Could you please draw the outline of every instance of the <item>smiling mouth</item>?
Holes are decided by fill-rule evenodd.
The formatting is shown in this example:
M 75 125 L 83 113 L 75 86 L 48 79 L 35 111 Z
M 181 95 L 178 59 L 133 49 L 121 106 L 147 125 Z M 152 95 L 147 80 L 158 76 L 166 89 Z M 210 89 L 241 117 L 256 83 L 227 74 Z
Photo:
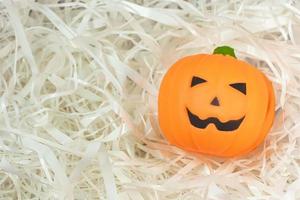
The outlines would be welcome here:
M 188 115 L 190 122 L 194 127 L 203 129 L 207 127 L 211 123 L 215 125 L 216 128 L 220 131 L 233 131 L 239 128 L 240 124 L 241 124 L 245 117 L 245 116 L 237 120 L 232 120 L 222 123 L 219 119 L 214 117 L 210 117 L 204 120 L 201 119 L 197 116 L 191 112 L 190 112 L 188 108 L 187 109 Z

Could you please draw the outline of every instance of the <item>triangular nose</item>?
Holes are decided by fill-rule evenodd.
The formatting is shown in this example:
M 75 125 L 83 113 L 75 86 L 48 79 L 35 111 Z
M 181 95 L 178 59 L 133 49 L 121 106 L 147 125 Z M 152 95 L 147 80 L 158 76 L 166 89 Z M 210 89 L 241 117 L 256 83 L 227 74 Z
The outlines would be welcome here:
M 210 104 L 216 106 L 220 106 L 219 101 L 217 97 L 215 97 L 211 102 Z

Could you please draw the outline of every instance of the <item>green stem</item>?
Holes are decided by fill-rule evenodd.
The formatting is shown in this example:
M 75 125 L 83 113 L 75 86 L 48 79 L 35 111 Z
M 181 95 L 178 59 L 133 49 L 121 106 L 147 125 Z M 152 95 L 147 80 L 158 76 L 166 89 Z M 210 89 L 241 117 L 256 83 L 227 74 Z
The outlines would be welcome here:
M 214 49 L 213 54 L 221 54 L 226 56 L 227 55 L 231 56 L 235 58 L 236 58 L 234 51 L 234 49 L 228 46 L 219 46 L 221 47 L 216 47 L 218 48 Z

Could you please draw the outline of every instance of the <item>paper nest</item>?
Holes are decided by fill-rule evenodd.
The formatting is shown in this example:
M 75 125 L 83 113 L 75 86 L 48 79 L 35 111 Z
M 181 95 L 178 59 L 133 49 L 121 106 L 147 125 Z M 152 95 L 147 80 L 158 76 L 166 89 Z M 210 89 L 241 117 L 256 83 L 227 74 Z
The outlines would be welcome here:
M 87 1 L 17 0 L 2 0 L 0 4 L 0 87 L 0 199 L 110 199 L 138 200 L 149 199 L 214 199 L 218 200 L 237 199 L 282 199 L 287 200 L 300 199 L 300 125 L 300 5 L 298 1 L 193 1 L 173 0 L 153 1 L 139 0 L 134 1 L 96 0 Z M 229 159 L 219 159 L 201 155 L 194 155 L 169 145 L 160 132 L 157 120 L 157 95 L 161 79 L 170 65 L 182 56 L 198 53 L 211 53 L 215 46 L 228 45 L 234 47 L 238 58 L 254 65 L 264 72 L 273 83 L 276 93 L 276 117 L 273 129 L 263 144 L 254 152 L 241 158 Z

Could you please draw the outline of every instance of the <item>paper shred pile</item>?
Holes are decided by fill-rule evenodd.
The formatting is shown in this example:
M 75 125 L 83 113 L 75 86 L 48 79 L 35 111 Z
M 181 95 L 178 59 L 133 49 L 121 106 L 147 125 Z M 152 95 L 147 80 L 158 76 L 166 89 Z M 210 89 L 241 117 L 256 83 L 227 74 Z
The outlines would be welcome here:
M 286 200 L 300 199 L 300 2 L 295 0 L 198 0 L 138 0 L 132 1 L 96 0 L 0 0 L 0 199 L 83 199 L 134 200 L 173 199 L 198 200 L 203 199 L 216 200 L 239 199 L 255 200 L 259 199 Z M 272 130 L 264 143 L 254 152 L 241 158 L 223 159 L 191 154 L 169 145 L 160 132 L 157 120 L 157 95 L 161 79 L 172 63 L 182 56 L 198 53 L 211 53 L 215 46 L 228 45 L 234 47 L 237 57 L 258 67 L 272 80 L 276 93 L 276 119 Z

